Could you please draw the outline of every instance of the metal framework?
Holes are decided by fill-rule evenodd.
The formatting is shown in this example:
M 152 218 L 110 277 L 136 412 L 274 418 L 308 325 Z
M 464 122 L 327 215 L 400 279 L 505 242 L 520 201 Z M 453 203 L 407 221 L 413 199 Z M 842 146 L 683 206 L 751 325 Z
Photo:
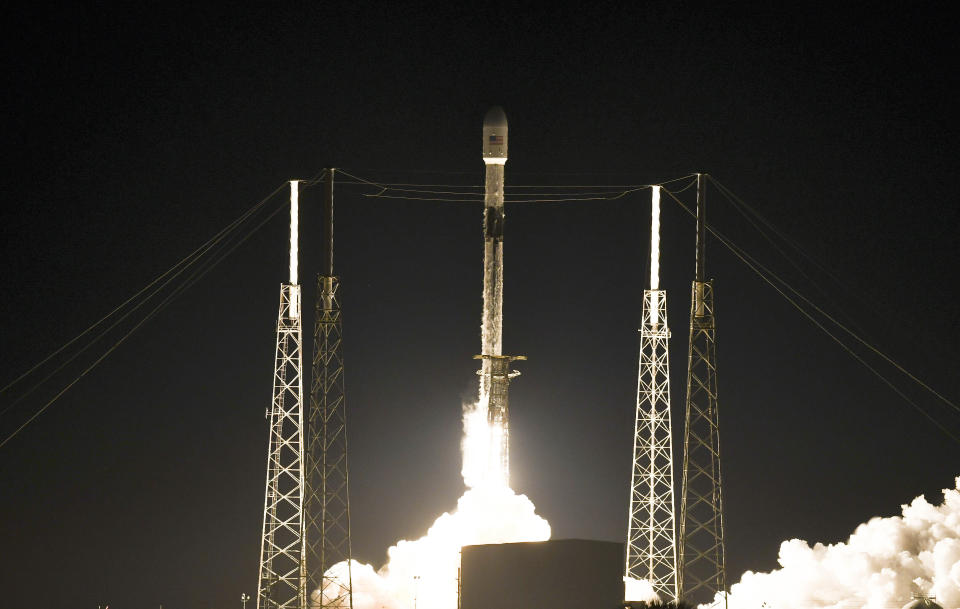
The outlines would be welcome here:
M 639 362 L 630 511 L 626 557 L 626 577 L 649 582 L 661 600 L 674 602 L 678 599 L 673 474 L 668 345 L 670 334 L 667 323 L 666 292 L 662 290 L 646 290 L 644 294 Z
M 308 500 L 306 509 L 308 582 L 311 593 L 311 607 L 346 609 L 352 608 L 352 584 L 349 491 L 341 311 L 337 297 L 338 277 L 319 275 L 318 280 L 318 294 L 314 339 L 313 371 L 308 429 L 309 440 L 307 478 Z M 329 568 L 342 561 L 346 561 L 346 572 L 332 573 Z
M 318 276 L 311 386 L 307 433 L 307 497 L 305 519 L 307 582 L 310 593 L 310 606 L 325 609 L 352 609 L 352 578 L 347 437 L 342 340 L 342 318 L 337 292 L 340 279 L 333 274 L 333 188 L 334 168 L 325 169 L 323 185 L 321 272 Z M 345 561 L 346 568 L 332 571 L 331 567 Z
M 273 397 L 269 413 L 270 429 L 257 603 L 258 609 L 301 609 L 305 607 L 305 576 L 303 524 L 303 410 L 301 300 L 300 285 L 283 283 L 278 317 Z
M 698 175 L 697 208 L 697 258 L 696 277 L 692 287 L 685 421 L 680 534 L 680 596 L 689 602 L 700 596 L 702 602 L 711 600 L 721 591 L 726 599 L 725 557 L 722 513 L 722 494 L 716 359 L 716 323 L 713 282 L 704 278 L 704 249 L 706 229 L 703 175 Z
M 663 290 L 645 290 L 643 296 L 643 325 L 640 331 L 640 361 L 637 379 L 637 410 L 633 449 L 633 479 L 630 495 L 630 524 L 627 536 L 627 556 L 626 577 L 648 581 L 662 601 L 677 601 L 677 577 L 676 536 L 673 513 L 673 446 L 670 421 L 670 366 L 666 349 L 671 335 L 667 325 L 667 293 Z

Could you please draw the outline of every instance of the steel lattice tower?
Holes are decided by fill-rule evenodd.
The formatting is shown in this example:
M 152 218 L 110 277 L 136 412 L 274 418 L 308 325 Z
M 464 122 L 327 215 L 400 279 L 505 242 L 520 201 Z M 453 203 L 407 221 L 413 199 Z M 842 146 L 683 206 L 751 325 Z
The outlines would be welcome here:
M 666 290 L 659 290 L 659 187 L 653 187 L 652 203 L 651 254 L 651 289 L 644 291 L 638 378 L 629 525 L 626 552 L 625 578 L 648 581 L 661 599 L 667 601 L 677 601 L 677 574 L 674 499 L 668 342 L 670 335 L 667 322 Z
M 305 573 L 303 523 L 304 455 L 302 357 L 301 290 L 297 280 L 298 234 L 298 181 L 291 181 L 290 282 L 282 285 L 278 318 L 272 406 L 269 412 L 270 429 L 257 603 L 258 609 L 302 609 L 306 607 Z
M 726 594 L 725 561 L 722 511 L 722 492 L 717 389 L 716 328 L 713 281 L 705 280 L 704 253 L 706 231 L 704 174 L 697 174 L 697 239 L 696 276 L 692 289 L 684 441 L 684 451 L 679 552 L 682 566 L 680 574 L 680 596 L 691 601 L 697 596 L 704 597 L 701 601 L 712 600 L 718 592 Z
M 314 332 L 314 349 L 308 425 L 306 536 L 307 562 L 307 580 L 311 607 L 345 609 L 352 609 L 352 581 L 348 467 L 341 311 L 337 295 L 339 280 L 333 273 L 333 169 L 327 169 L 324 182 L 324 200 L 322 220 L 322 233 L 325 241 L 322 252 L 321 272 L 318 276 L 318 294 Z M 330 572 L 331 566 L 346 560 L 346 571 Z

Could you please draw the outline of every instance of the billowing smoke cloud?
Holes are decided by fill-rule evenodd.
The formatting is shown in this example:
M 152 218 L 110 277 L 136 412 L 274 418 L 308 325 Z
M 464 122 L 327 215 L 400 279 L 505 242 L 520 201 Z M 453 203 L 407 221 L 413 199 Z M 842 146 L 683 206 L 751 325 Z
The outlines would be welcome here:
M 652 585 L 649 580 L 641 579 L 635 579 L 628 576 L 623 577 L 624 585 L 624 600 L 632 602 L 656 602 L 662 600 L 654 590 Z
M 917 593 L 932 597 L 946 609 L 960 609 L 960 476 L 955 488 L 943 490 L 943 503 L 933 506 L 921 496 L 902 506 L 902 516 L 874 518 L 858 527 L 846 542 L 828 545 L 817 543 L 811 547 L 807 542 L 797 539 L 784 542 L 780 548 L 778 561 L 781 568 L 768 573 L 745 572 L 739 583 L 733 585 L 728 600 L 728 609 L 885 609 L 902 607 Z
M 353 561 L 352 570 L 353 609 L 449 609 L 456 608 L 461 547 L 465 545 L 548 540 L 552 531 L 547 521 L 535 513 L 535 506 L 526 496 L 517 494 L 497 476 L 486 475 L 487 455 L 497 434 L 487 423 L 485 405 L 464 406 L 463 468 L 462 472 L 467 489 L 458 501 L 456 509 L 438 517 L 423 537 L 413 541 L 402 540 L 388 550 L 386 564 L 377 571 L 373 566 Z M 337 563 L 327 574 L 346 582 L 346 563 Z M 331 590 L 328 597 L 340 596 Z M 316 591 L 313 595 L 315 604 L 319 595 Z

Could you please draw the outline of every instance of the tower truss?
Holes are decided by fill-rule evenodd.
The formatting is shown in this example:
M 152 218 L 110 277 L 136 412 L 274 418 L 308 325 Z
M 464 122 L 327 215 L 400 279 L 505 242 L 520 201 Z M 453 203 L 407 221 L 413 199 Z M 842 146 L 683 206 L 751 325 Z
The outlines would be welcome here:
M 677 574 L 670 394 L 668 343 L 670 335 L 667 323 L 666 290 L 646 290 L 644 294 L 639 363 L 631 493 L 625 577 L 634 580 L 647 580 L 661 600 L 673 602 L 677 601 Z
M 325 608 L 352 608 L 352 591 L 349 486 L 342 345 L 342 317 L 337 295 L 338 277 L 319 275 L 318 280 L 319 297 L 316 309 L 313 368 L 309 422 L 307 530 L 308 581 L 311 592 L 311 606 Z M 336 573 L 330 572 L 330 567 L 345 560 L 347 569 Z
M 300 307 L 300 285 L 282 284 L 278 321 L 272 407 L 269 412 L 270 430 L 257 604 L 258 609 L 302 609 L 305 605 L 305 577 L 303 551 L 303 437 L 302 337 Z
M 704 280 L 704 248 L 706 235 L 704 177 L 699 173 L 697 195 L 697 258 L 696 277 L 692 287 L 685 418 L 680 537 L 679 548 L 682 568 L 680 574 L 680 595 L 687 600 L 711 600 L 719 593 L 726 594 L 725 559 L 722 510 L 722 492 L 717 381 L 716 338 L 716 321 L 713 280 Z
M 342 318 L 338 296 L 339 278 L 333 275 L 333 169 L 327 169 L 324 184 L 324 199 L 322 225 L 324 240 L 321 263 L 322 272 L 318 277 L 310 401 L 308 424 L 306 533 L 307 579 L 311 607 L 326 609 L 352 609 L 352 580 L 349 490 L 346 413 L 342 343 Z M 331 571 L 332 566 L 345 561 L 344 567 Z

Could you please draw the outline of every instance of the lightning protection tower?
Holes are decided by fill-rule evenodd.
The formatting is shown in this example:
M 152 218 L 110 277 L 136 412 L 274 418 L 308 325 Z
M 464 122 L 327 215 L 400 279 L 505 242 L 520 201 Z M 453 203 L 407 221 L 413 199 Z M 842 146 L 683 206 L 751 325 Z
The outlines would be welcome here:
M 716 328 L 713 281 L 705 279 L 705 243 L 706 231 L 704 174 L 697 174 L 697 210 L 696 273 L 692 288 L 686 399 L 680 533 L 680 597 L 690 601 L 700 596 L 700 602 L 714 599 L 717 593 L 723 593 L 726 606 L 725 558 L 722 513 L 722 494 L 717 387 Z
M 321 272 L 318 277 L 312 376 L 308 425 L 306 535 L 308 588 L 312 607 L 343 609 L 352 609 L 352 585 L 349 488 L 341 310 L 337 295 L 339 280 L 333 272 L 333 190 L 334 168 L 325 170 L 322 222 L 323 247 L 321 257 Z M 332 566 L 345 561 L 345 568 L 330 571 Z
M 644 291 L 637 393 L 629 524 L 626 552 L 625 587 L 625 601 L 647 600 L 632 597 L 631 580 L 647 580 L 661 600 L 674 602 L 678 599 L 674 500 L 668 343 L 670 335 L 667 322 L 666 291 L 659 289 L 659 246 L 660 186 L 653 186 L 652 193 L 650 267 L 650 289 Z
M 298 181 L 291 181 L 290 262 L 289 283 L 282 284 L 278 318 L 272 406 L 268 413 L 270 428 L 257 602 L 258 609 L 305 609 L 306 603 L 303 521 L 304 455 L 301 305 L 301 291 L 297 276 L 298 250 Z

